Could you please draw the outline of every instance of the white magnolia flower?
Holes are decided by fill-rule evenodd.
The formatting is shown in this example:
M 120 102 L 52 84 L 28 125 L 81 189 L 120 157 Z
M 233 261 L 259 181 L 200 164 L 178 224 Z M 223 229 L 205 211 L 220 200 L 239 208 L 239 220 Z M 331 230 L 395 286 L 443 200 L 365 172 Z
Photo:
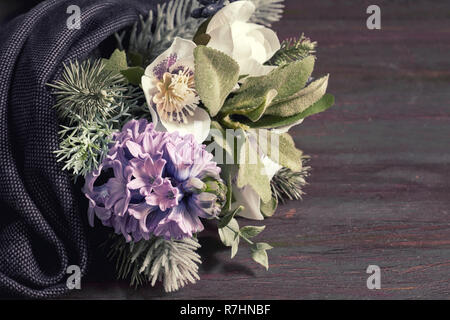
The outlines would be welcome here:
M 207 46 L 221 51 L 227 54 L 237 61 L 240 67 L 240 75 L 260 76 L 269 73 L 275 67 L 262 65 L 271 58 L 280 47 L 279 39 L 274 31 L 261 25 L 247 22 L 253 14 L 255 10 L 255 5 L 249 1 L 237 1 L 227 5 L 213 16 L 208 25 L 206 32 L 211 38 Z
M 208 112 L 198 106 L 200 99 L 195 89 L 194 80 L 194 59 L 193 52 L 196 46 L 194 42 L 182 39 L 177 37 L 169 48 L 154 60 L 146 69 L 141 81 L 144 92 L 152 117 L 153 122 L 158 126 L 158 130 L 165 129 L 169 132 L 177 131 L 181 134 L 193 134 L 197 142 L 200 143 L 206 139 L 209 133 L 211 121 Z

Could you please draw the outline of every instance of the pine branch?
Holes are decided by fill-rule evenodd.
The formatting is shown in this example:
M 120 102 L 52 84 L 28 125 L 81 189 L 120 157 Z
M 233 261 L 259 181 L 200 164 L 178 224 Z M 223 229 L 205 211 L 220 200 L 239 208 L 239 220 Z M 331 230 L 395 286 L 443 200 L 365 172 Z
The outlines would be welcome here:
M 307 184 L 306 179 L 309 175 L 311 167 L 305 165 L 310 157 L 304 156 L 302 160 L 303 165 L 301 171 L 296 172 L 284 167 L 279 170 L 274 176 L 271 181 L 272 195 L 277 198 L 279 202 L 283 203 L 288 200 L 297 200 L 302 199 L 302 195 L 305 194 L 302 189 Z
M 81 119 L 85 121 L 93 121 L 95 118 L 106 119 L 114 115 L 117 111 L 126 89 L 124 78 L 119 74 L 114 74 L 104 70 L 104 64 L 99 60 L 87 60 L 80 63 L 77 61 L 65 65 L 60 79 L 48 85 L 54 89 L 52 93 L 56 96 L 56 103 L 54 107 L 57 109 L 59 116 L 70 124 L 76 123 Z
M 167 3 L 158 4 L 156 11 L 150 11 L 147 20 L 140 16 L 140 23 L 136 23 L 133 27 L 130 37 L 129 51 L 141 55 L 145 66 L 149 64 L 164 51 L 168 49 L 176 36 L 186 39 L 192 39 L 201 23 L 205 19 L 196 19 L 191 16 L 191 11 L 199 6 L 195 0 L 172 0 Z M 123 35 L 117 35 L 118 40 L 123 39 Z
M 111 248 L 108 254 L 108 259 L 116 261 L 116 267 L 119 279 L 123 279 L 130 278 L 130 285 L 136 287 L 148 283 L 154 286 L 157 281 L 162 281 L 166 292 L 172 292 L 177 290 L 189 283 L 194 283 L 200 279 L 198 273 L 198 266 L 201 262 L 200 257 L 196 251 L 200 246 L 198 242 L 195 238 L 187 238 L 180 241 L 170 240 L 166 240 L 154 237 L 149 240 L 142 240 L 136 243 L 127 243 L 123 237 L 118 235 L 113 235 Z
M 256 8 L 255 12 L 250 20 L 251 22 L 264 25 L 271 28 L 272 23 L 279 21 L 281 19 L 284 9 L 284 3 L 283 5 L 284 0 L 251 0 L 254 4 Z
M 299 60 L 301 60 L 309 56 L 314 54 L 316 52 L 317 42 L 313 42 L 302 34 L 300 38 L 293 38 L 285 40 L 281 43 L 281 47 L 268 62 L 267 64 L 279 66 Z

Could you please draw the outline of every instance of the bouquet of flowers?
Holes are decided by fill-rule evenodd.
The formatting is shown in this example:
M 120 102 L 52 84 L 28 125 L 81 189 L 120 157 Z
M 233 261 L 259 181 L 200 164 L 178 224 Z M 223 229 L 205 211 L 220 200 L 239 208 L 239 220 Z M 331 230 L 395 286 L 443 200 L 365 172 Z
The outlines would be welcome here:
M 259 220 L 272 216 L 281 201 L 300 199 L 310 169 L 306 164 L 308 157 L 296 148 L 288 130 L 309 116 L 325 110 L 334 103 L 333 96 L 326 93 L 328 75 L 313 79 L 316 43 L 303 36 L 281 42 L 269 25 L 281 17 L 283 5 L 281 0 L 227 1 L 219 0 L 174 0 L 160 6 L 130 29 L 116 34 L 117 48 L 108 59 L 92 57 L 65 65 L 59 81 L 50 84 L 56 97 L 55 107 L 61 119 L 60 148 L 56 152 L 58 159 L 64 162 L 64 170 L 70 170 L 75 178 L 84 178 L 83 192 L 89 201 L 88 220 L 92 227 L 95 220 L 113 229 L 108 256 L 116 263 L 119 278 L 130 278 L 132 285 L 162 281 L 166 291 L 174 291 L 199 279 L 198 270 L 201 258 L 196 251 L 200 246 L 196 236 L 205 229 L 201 220 L 216 220 L 218 233 L 223 244 L 231 248 L 231 259 L 236 255 L 240 243 L 247 243 L 253 260 L 265 267 L 269 268 L 267 251 L 273 248 L 268 243 L 255 241 L 255 237 L 264 230 L 264 226 L 239 226 L 237 217 Z

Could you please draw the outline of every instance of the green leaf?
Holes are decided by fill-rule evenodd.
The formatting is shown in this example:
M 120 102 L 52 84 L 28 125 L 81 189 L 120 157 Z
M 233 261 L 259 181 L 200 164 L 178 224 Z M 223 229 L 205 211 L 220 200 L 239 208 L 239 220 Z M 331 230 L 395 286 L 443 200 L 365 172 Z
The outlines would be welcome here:
M 232 219 L 240 212 L 245 208 L 243 206 L 239 206 L 238 208 L 232 211 L 231 211 L 221 218 L 221 219 L 218 224 L 218 228 L 220 229 L 224 228 L 228 225 L 229 225 Z
M 211 37 L 207 34 L 206 33 L 207 27 L 212 18 L 213 17 L 210 17 L 202 23 L 195 34 L 193 38 L 193 42 L 198 45 L 204 45 L 206 46 L 209 41 Z
M 266 243 L 257 243 L 253 245 L 251 249 L 252 253 L 252 257 L 254 261 L 260 264 L 266 268 L 267 271 L 269 267 L 267 251 L 268 250 L 272 249 L 272 247 Z
M 222 242 L 225 246 L 231 247 L 237 240 L 235 239 L 239 239 L 239 236 L 237 236 L 239 231 L 239 227 L 238 223 L 236 219 L 232 218 L 227 226 L 218 229 L 219 236 Z
M 112 53 L 111 58 L 107 59 L 102 59 L 102 61 L 104 65 L 104 70 L 109 71 L 115 73 L 121 73 L 119 72 L 128 68 L 126 55 L 125 51 L 121 51 L 117 49 Z
M 138 66 L 142 67 L 143 63 L 143 57 L 141 54 L 133 52 L 128 52 L 128 57 L 131 64 L 131 66 Z
M 264 114 L 267 115 L 274 115 L 278 116 L 287 117 L 295 115 L 304 111 L 318 101 L 326 92 L 328 81 L 329 76 L 327 75 L 315 81 L 292 96 L 288 98 L 270 106 Z M 253 121 L 255 120 L 248 117 Z
M 195 86 L 201 100 L 208 110 L 211 116 L 215 116 L 220 110 L 225 100 L 236 84 L 239 76 L 239 65 L 229 56 L 217 50 L 203 46 L 199 46 L 194 49 L 195 67 Z
M 231 259 L 233 259 L 236 254 L 237 254 L 239 245 L 239 236 L 233 244 L 232 243 L 231 252 Z
M 300 61 L 297 61 L 275 69 L 267 75 L 258 77 L 251 77 L 247 78 L 239 90 L 229 99 L 225 103 L 221 111 L 224 114 L 239 114 L 246 115 L 252 112 L 256 109 L 266 108 L 293 95 L 303 88 L 312 72 L 314 65 L 314 57 L 308 57 Z M 268 96 L 272 98 L 269 102 Z M 274 96 L 275 91 L 278 94 Z
M 121 73 L 128 81 L 130 83 L 134 85 L 139 86 L 141 83 L 141 79 L 145 72 L 145 70 L 141 67 L 131 67 L 129 68 L 121 71 Z
M 278 198 L 276 197 L 272 197 L 271 201 L 267 202 L 265 202 L 261 201 L 261 204 L 260 209 L 262 213 L 265 217 L 272 217 L 275 212 L 277 208 L 278 204 Z
M 286 167 L 294 171 L 299 171 L 302 167 L 302 163 L 301 159 L 303 152 L 295 147 L 295 143 L 291 136 L 287 133 L 282 134 L 270 133 L 271 141 L 276 135 L 278 138 L 278 150 L 276 151 L 269 148 L 267 151 L 267 156 L 273 161 L 280 164 L 281 166 Z M 269 146 L 273 146 L 270 143 Z
M 240 150 L 239 157 L 239 168 L 237 180 L 237 187 L 242 188 L 249 184 L 265 203 L 266 202 L 270 201 L 272 195 L 271 192 L 270 180 L 268 176 L 265 172 L 265 167 L 260 157 L 254 149 L 250 145 L 248 138 L 246 138 L 244 143 Z
M 304 111 L 296 115 L 289 117 L 284 117 L 269 115 L 268 116 L 264 115 L 260 120 L 255 123 L 248 121 L 242 121 L 244 125 L 248 126 L 252 128 L 274 128 L 292 125 L 300 120 L 312 115 L 322 112 L 326 110 L 331 107 L 334 103 L 334 96 L 330 94 L 325 94 L 322 98 Z
M 222 126 L 216 121 L 211 121 L 211 128 L 210 133 L 214 140 L 217 145 L 226 151 L 229 155 L 233 155 L 233 151 L 231 146 L 228 143 L 226 136 L 226 132 Z
M 245 226 L 240 229 L 240 233 L 243 237 L 248 239 L 256 236 L 260 233 L 265 229 L 265 226 Z

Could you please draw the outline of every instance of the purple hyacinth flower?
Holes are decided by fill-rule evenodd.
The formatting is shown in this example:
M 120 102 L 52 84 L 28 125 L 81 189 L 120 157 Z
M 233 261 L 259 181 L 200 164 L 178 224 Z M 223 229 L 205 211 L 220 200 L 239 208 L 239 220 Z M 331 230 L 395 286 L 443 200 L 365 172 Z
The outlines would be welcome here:
M 159 186 L 164 182 L 161 176 L 166 162 L 165 160 L 160 158 L 155 161 L 151 157 L 147 155 L 144 160 L 138 159 L 134 159 L 129 162 L 133 170 L 133 175 L 135 178 L 128 183 L 127 187 L 133 190 L 139 189 L 142 195 L 147 195 L 151 193 L 155 187 Z
M 146 200 L 147 204 L 154 206 L 158 206 L 163 212 L 178 205 L 179 200 L 183 197 L 178 188 L 173 187 L 169 179 L 165 178 L 162 184 L 155 188 L 153 193 L 147 195 Z
M 119 133 L 114 134 L 109 152 L 98 169 L 87 176 L 84 191 L 89 201 L 89 221 L 92 226 L 94 215 L 101 220 L 103 225 L 112 227 L 116 233 L 121 234 L 129 241 L 137 241 L 155 236 L 167 239 L 183 239 L 203 230 L 203 225 L 199 218 L 211 218 L 218 215 L 224 202 L 224 185 L 220 178 L 220 168 L 212 161 L 213 157 L 203 146 L 197 143 L 192 135 L 182 136 L 177 133 L 157 132 L 152 124 L 148 124 L 146 120 L 130 120 Z M 101 185 L 94 185 L 97 180 L 107 181 Z M 109 169 L 113 169 L 113 177 L 108 176 Z M 104 179 L 98 179 L 102 174 Z

